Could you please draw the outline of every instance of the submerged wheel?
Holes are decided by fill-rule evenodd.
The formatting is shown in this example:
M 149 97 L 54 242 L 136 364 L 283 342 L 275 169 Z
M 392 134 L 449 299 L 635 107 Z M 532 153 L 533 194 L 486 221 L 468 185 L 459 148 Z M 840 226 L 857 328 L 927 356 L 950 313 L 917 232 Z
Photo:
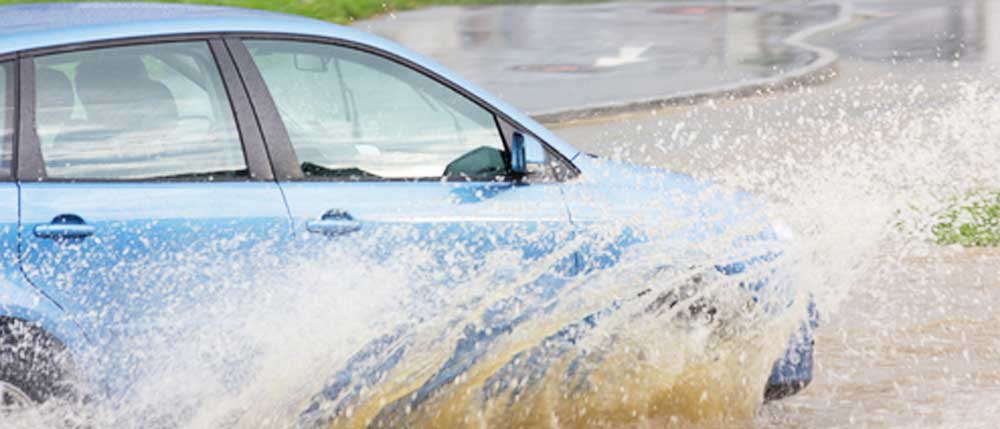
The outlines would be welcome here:
M 770 384 L 766 386 L 764 396 L 764 401 L 767 402 L 775 401 L 789 397 L 796 394 L 809 385 L 810 381 L 791 382 L 783 384 L 773 385 Z
M 9 413 L 34 406 L 35 404 L 27 394 L 15 385 L 5 381 L 0 381 L 0 415 Z
M 34 407 L 54 398 L 70 399 L 72 395 L 72 388 L 69 377 L 69 359 L 64 346 L 37 326 L 19 320 L 5 319 L 0 322 L 0 415 Z

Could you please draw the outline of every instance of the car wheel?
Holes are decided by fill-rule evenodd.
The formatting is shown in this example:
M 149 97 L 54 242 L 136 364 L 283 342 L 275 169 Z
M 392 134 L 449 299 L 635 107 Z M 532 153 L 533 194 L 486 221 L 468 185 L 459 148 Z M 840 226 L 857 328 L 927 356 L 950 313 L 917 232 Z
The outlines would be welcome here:
M 0 322 L 0 414 L 5 414 L 35 407 L 51 399 L 58 398 L 67 399 L 71 398 L 72 389 L 68 374 L 69 362 L 68 356 L 63 345 L 39 328 L 23 321 L 6 319 Z
M 780 400 L 792 396 L 796 394 L 808 386 L 809 381 L 805 381 L 801 382 L 793 382 L 777 385 L 767 385 L 764 394 L 764 402 L 770 402 Z

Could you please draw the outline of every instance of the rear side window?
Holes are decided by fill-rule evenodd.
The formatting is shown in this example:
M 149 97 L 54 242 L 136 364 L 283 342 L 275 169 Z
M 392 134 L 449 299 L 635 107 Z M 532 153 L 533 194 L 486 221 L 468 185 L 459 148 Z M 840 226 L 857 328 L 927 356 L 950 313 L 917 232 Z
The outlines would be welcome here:
M 344 47 L 308 42 L 248 40 L 246 44 L 273 97 L 305 176 L 341 180 L 365 180 L 444 177 L 494 179 L 506 175 L 506 161 L 503 141 L 492 113 L 444 85 L 406 66 L 372 54 Z
M 13 96 L 14 90 L 13 85 L 14 81 L 11 76 L 11 64 L 7 63 L 0 63 L 0 177 L 9 177 L 11 171 L 12 155 L 13 119 L 14 107 Z
M 248 172 L 231 107 L 213 56 L 206 42 L 183 42 L 96 49 L 34 58 L 36 78 L 36 129 L 48 177 L 58 179 L 108 179 L 112 180 L 171 179 L 213 180 L 247 177 Z

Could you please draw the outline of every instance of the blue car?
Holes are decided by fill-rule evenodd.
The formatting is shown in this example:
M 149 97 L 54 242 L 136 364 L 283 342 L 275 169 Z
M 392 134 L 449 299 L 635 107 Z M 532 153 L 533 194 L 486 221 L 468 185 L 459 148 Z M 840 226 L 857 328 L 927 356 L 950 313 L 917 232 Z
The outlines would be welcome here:
M 548 265 L 532 283 L 549 292 L 611 271 L 632 259 L 653 260 L 649 280 L 662 271 L 690 270 L 686 288 L 650 287 L 633 296 L 649 314 L 682 307 L 685 317 L 713 319 L 724 312 L 688 289 L 710 276 L 729 278 L 748 304 L 775 315 L 806 308 L 792 277 L 779 273 L 795 236 L 744 193 L 733 192 L 678 174 L 606 160 L 580 152 L 522 113 L 428 59 L 395 44 L 360 31 L 309 19 L 240 9 L 154 4 L 44 4 L 0 7 L 0 270 L 0 398 L 4 407 L 25 407 L 73 394 L 73 385 L 84 379 L 101 396 L 114 397 L 128 391 L 130 373 L 104 356 L 144 327 L 151 314 L 168 309 L 178 319 L 200 304 L 198 291 L 226 283 L 219 278 L 249 276 L 254 251 L 294 258 L 324 246 L 352 244 L 376 261 L 407 245 L 463 249 L 472 265 L 485 253 L 510 250 L 524 260 Z M 771 400 L 796 392 L 811 381 L 813 312 L 805 310 L 782 336 L 791 340 L 760 393 Z M 517 325 L 517 317 L 471 328 L 435 377 L 417 390 L 425 393 L 450 382 L 472 360 L 470 344 L 490 340 Z M 397 336 L 375 337 L 315 400 L 343 403 L 351 378 L 394 364 L 391 358 L 363 367 L 359 364 Z M 630 302 L 610 300 L 605 310 L 581 316 L 580 326 L 589 326 Z M 553 338 L 572 342 L 580 328 L 552 332 Z M 501 379 L 491 388 L 503 391 Z

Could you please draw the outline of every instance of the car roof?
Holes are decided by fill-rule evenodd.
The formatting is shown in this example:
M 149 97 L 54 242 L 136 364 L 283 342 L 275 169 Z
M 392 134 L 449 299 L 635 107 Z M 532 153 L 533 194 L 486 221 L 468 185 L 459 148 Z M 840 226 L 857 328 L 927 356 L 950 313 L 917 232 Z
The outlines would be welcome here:
M 366 32 L 305 17 L 245 9 L 211 6 L 151 3 L 48 3 L 5 6 L 0 6 L 0 56 L 36 49 L 92 42 L 134 38 L 206 33 L 259 33 L 325 37 L 367 45 L 401 56 L 463 87 L 507 114 L 571 160 L 580 152 L 523 113 L 431 60 L 394 43 Z
M 341 26 L 303 17 L 254 10 L 212 6 L 148 3 L 50 3 L 6 6 L 0 7 L 0 55 L 27 50 L 71 44 L 136 37 L 160 36 L 214 32 L 285 33 L 324 36 L 369 43 L 374 41 L 371 35 Z

